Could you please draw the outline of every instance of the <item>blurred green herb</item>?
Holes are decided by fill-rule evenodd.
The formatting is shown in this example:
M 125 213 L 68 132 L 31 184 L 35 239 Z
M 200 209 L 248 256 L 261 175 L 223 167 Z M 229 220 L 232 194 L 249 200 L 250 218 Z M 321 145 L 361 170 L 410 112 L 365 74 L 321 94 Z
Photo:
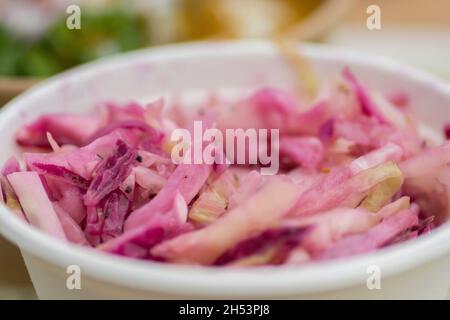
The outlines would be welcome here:
M 70 67 L 93 60 L 106 55 L 140 48 L 148 44 L 147 29 L 145 19 L 136 14 L 122 8 L 111 8 L 100 11 L 83 12 L 81 16 L 81 30 L 69 30 L 66 26 L 66 18 L 63 17 L 50 27 L 44 36 L 34 43 L 25 42 L 11 36 L 5 28 L 0 27 L 0 74 L 11 76 L 30 76 L 43 77 L 52 75 Z
M 18 53 L 22 51 L 21 47 L 17 41 L 8 34 L 7 30 L 0 26 L 0 74 L 9 75 L 13 75 L 17 73 L 17 69 Z

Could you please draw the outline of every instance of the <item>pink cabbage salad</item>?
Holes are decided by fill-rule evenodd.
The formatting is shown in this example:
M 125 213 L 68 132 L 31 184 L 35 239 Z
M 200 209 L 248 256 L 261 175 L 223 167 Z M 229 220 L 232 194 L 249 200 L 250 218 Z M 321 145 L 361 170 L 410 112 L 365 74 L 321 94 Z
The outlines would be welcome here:
M 418 123 L 408 111 L 409 98 L 403 93 L 389 98 L 369 89 L 346 67 L 340 77 L 322 86 L 313 102 L 308 103 L 298 95 L 275 88 L 264 88 L 247 97 L 232 100 L 218 97 L 211 99 L 195 111 L 187 112 L 177 103 L 167 104 L 161 99 L 147 105 L 132 103 L 121 105 L 110 103 L 99 105 L 91 114 L 51 114 L 43 116 L 17 130 L 16 143 L 24 149 L 20 162 L 13 157 L 5 163 L 0 175 L 2 201 L 21 219 L 57 238 L 117 255 L 162 262 L 219 266 L 298 265 L 320 260 L 340 258 L 373 251 L 426 234 L 448 219 L 450 177 L 450 141 L 437 146 L 419 135 Z M 258 165 L 239 165 L 175 164 L 171 159 L 173 144 L 168 137 L 174 128 L 191 128 L 194 119 L 199 119 L 222 130 L 229 128 L 279 128 L 280 170 L 277 175 L 260 175 Z M 450 138 L 450 125 L 443 132 Z

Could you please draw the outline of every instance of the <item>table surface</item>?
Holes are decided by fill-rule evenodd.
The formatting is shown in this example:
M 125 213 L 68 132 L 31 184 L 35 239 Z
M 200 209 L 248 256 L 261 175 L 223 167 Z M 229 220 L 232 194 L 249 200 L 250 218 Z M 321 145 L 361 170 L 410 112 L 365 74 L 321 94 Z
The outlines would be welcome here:
M 34 299 L 36 296 L 19 250 L 9 242 L 0 236 L 0 299 Z

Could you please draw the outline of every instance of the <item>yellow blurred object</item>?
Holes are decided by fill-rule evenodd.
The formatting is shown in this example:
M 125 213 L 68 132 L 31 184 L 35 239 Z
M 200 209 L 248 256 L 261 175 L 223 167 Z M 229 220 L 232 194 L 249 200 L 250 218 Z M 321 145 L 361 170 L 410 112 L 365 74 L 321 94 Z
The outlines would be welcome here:
M 281 53 L 297 75 L 299 94 L 307 99 L 315 97 L 317 90 L 317 80 L 310 64 L 298 51 L 297 42 L 303 40 L 318 40 L 324 33 L 341 19 L 350 8 L 352 0 L 314 0 L 308 1 L 286 0 L 182 0 L 180 8 L 176 33 L 180 41 L 204 39 L 215 39 L 250 37 L 273 37 Z
M 282 34 L 286 34 L 299 39 L 317 39 L 332 25 L 341 19 L 343 15 L 350 7 L 351 0 L 313 0 L 307 1 L 287 0 L 182 0 L 180 7 L 177 32 L 179 40 L 194 40 L 210 38 L 268 37 Z
M 303 18 L 324 0 L 299 1 L 291 0 L 229 0 L 225 1 L 219 0 L 184 0 L 181 5 L 180 18 L 180 34 L 182 39 L 200 39 L 214 37 L 246 37 L 270 35 L 277 33 Z

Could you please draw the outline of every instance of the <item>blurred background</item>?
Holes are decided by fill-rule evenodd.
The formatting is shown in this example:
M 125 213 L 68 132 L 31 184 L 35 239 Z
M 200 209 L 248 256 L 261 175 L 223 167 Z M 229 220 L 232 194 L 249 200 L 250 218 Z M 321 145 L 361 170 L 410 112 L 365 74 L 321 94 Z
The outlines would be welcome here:
M 214 0 L 18 0 L 0 0 L 0 106 L 13 97 L 39 81 L 77 65 L 108 55 L 166 43 L 250 37 L 264 38 L 287 37 L 301 41 L 320 42 L 392 57 L 450 80 L 450 0 Z M 0 237 L 0 299 L 34 299 L 35 295 L 19 252 L 14 246 Z M 378 5 L 381 11 L 381 30 L 369 30 L 366 23 L 368 16 L 367 9 L 369 5 Z M 81 30 L 67 28 L 66 19 L 77 11 L 65 12 L 70 5 L 77 5 L 81 11 Z

